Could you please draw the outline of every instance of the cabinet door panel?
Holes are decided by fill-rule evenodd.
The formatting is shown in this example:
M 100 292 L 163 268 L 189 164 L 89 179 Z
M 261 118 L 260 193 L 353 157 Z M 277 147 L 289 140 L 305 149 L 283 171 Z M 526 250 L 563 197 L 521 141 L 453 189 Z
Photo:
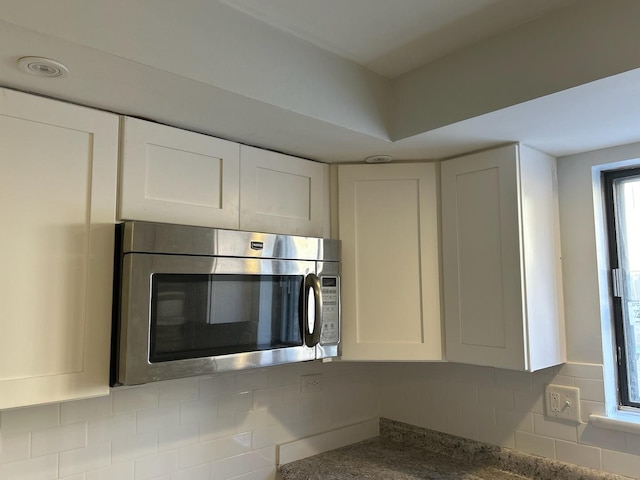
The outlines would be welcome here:
M 443 255 L 446 334 L 446 356 L 447 360 L 514 369 L 525 369 L 525 354 L 524 350 L 522 281 L 520 255 L 520 225 L 518 188 L 517 149 L 516 145 L 449 160 L 442 163 L 442 209 Z
M 506 321 L 503 308 L 504 279 L 502 269 L 494 267 L 501 264 L 501 241 L 499 172 L 497 167 L 463 174 L 456 176 L 457 210 L 456 220 L 459 264 L 464 267 L 458 269 L 460 296 L 460 317 L 461 340 L 462 344 L 501 348 L 505 347 Z M 478 318 L 486 319 L 486 322 L 477 322 Z
M 114 115 L 5 90 L 0 105 L 0 203 L 7 234 L 2 236 L 0 249 L 4 274 L 0 279 L 0 408 L 64 400 L 108 393 L 108 383 L 113 251 L 113 230 L 115 212 L 118 118 Z
M 123 117 L 119 215 L 119 219 L 140 220 L 228 228 L 238 228 L 239 206 L 239 144 L 200 134 L 136 119 Z
M 339 166 L 339 227 L 342 244 L 342 293 L 343 321 L 342 358 L 348 360 L 437 360 L 442 358 L 438 248 L 436 170 L 433 164 L 407 165 L 361 165 Z
M 328 236 L 328 186 L 326 182 L 328 175 L 328 165 L 242 145 L 241 150 L 240 229 L 309 236 Z

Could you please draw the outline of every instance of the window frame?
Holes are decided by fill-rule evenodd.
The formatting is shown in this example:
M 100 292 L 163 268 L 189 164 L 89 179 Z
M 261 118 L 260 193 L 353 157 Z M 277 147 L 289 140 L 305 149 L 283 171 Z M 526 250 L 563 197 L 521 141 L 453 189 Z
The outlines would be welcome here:
M 631 411 L 640 412 L 640 402 L 634 402 L 630 399 L 629 386 L 629 371 L 627 363 L 627 348 L 624 329 L 623 294 L 615 295 L 615 289 L 616 278 L 613 271 L 620 268 L 619 253 L 619 236 L 616 212 L 616 190 L 614 185 L 616 180 L 629 177 L 640 177 L 640 167 L 635 167 L 603 171 L 602 176 L 606 225 L 608 264 L 608 272 L 611 283 L 610 296 L 612 311 L 612 320 L 615 344 L 614 352 L 617 377 L 617 397 L 618 409 Z

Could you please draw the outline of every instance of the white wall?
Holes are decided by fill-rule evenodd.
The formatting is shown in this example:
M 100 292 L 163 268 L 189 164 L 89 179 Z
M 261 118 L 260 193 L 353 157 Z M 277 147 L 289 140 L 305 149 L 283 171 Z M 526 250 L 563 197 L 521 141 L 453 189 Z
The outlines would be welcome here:
M 0 480 L 213 480 L 223 479 L 266 480 L 275 478 L 275 445 L 379 416 L 379 407 L 374 378 L 375 367 L 370 365 L 311 362 L 235 373 L 148 384 L 144 386 L 113 389 L 111 395 L 93 399 L 2 411 L 0 417 Z M 316 394 L 300 394 L 300 376 L 308 373 L 323 373 L 323 392 Z
M 558 170 L 565 304 L 569 364 L 540 371 L 534 374 L 456 364 L 389 364 L 381 367 L 381 416 L 572 463 L 638 478 L 640 474 L 640 435 L 597 428 L 588 423 L 589 413 L 605 414 L 605 391 L 603 377 L 612 375 L 603 366 L 602 314 L 607 315 L 606 295 L 602 302 L 598 277 L 603 266 L 596 263 L 596 220 L 601 220 L 593 200 L 600 197 L 594 179 L 593 166 L 607 164 L 612 168 L 640 157 L 640 143 L 560 158 L 558 164 Z M 544 386 L 547 382 L 580 387 L 582 424 L 576 425 L 547 419 L 543 413 Z

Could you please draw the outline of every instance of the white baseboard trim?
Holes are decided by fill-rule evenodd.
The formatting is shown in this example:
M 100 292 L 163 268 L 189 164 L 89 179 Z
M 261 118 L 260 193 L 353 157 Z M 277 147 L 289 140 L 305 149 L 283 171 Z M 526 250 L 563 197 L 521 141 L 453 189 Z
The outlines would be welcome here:
M 371 438 L 379 436 L 379 419 L 375 418 L 367 421 L 351 425 L 283 444 L 277 447 L 277 464 L 281 465 L 312 456 L 321 453 L 365 440 Z

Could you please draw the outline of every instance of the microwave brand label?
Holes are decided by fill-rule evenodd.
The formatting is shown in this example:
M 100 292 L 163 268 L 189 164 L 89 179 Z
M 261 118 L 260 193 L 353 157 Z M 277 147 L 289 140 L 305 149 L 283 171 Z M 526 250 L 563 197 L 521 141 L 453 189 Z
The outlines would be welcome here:
M 262 250 L 264 246 L 263 242 L 261 241 L 251 241 L 251 249 L 256 250 Z

